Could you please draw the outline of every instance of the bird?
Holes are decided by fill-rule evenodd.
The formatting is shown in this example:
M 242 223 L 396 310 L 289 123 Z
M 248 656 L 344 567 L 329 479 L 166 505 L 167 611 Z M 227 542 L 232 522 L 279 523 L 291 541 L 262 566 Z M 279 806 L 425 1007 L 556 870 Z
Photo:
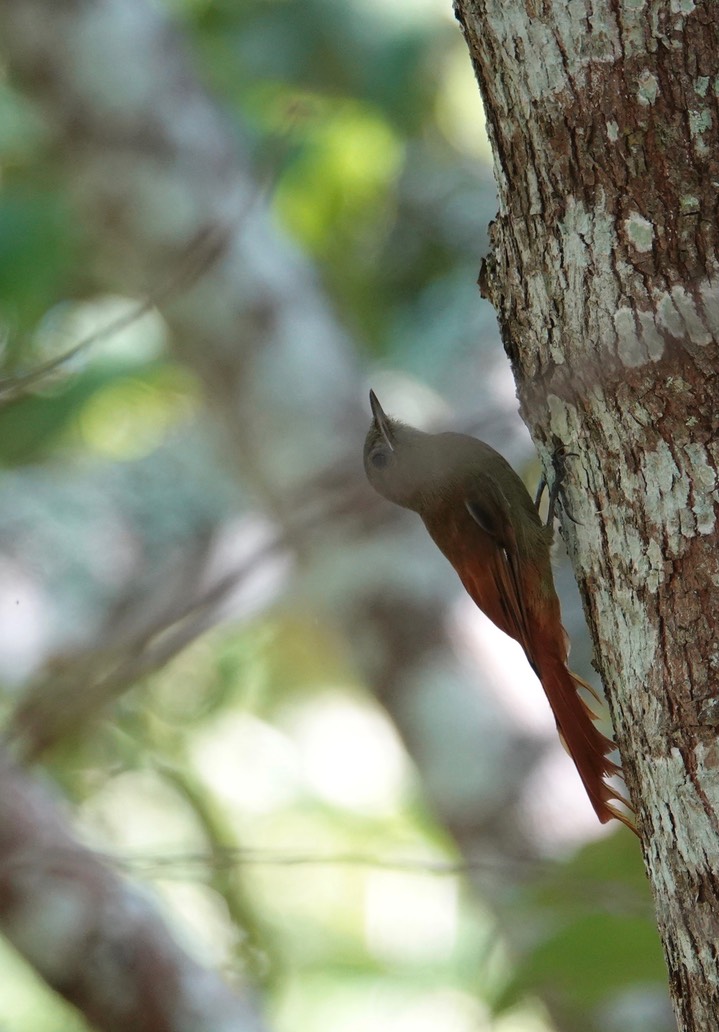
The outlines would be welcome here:
M 545 524 L 521 478 L 499 452 L 475 437 L 454 432 L 426 433 L 386 415 L 374 391 L 370 391 L 372 422 L 364 443 L 364 468 L 370 484 L 384 498 L 419 515 L 436 546 L 452 564 L 469 596 L 493 623 L 520 644 L 547 697 L 562 741 L 575 765 L 595 813 L 602 824 L 614 818 L 638 834 L 633 819 L 615 804 L 621 803 L 631 811 L 629 802 L 607 779 L 622 773 L 620 766 L 608 757 L 616 745 L 594 724 L 597 717 L 578 690 L 585 689 L 601 702 L 593 688 L 568 667 L 569 641 L 561 621 L 560 604 L 554 584 L 551 561 L 553 534 L 552 518 Z

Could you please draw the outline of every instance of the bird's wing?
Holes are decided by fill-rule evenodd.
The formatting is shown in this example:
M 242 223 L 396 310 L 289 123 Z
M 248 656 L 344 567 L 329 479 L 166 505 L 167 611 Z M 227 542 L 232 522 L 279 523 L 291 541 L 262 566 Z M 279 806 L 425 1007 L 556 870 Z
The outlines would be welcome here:
M 578 688 L 593 689 L 569 670 L 566 664 L 566 648 L 557 606 L 546 608 L 543 614 L 531 613 L 527 606 L 528 582 L 532 582 L 532 572 L 523 571 L 509 504 L 498 485 L 486 479 L 476 479 L 463 501 L 466 511 L 482 533 L 480 537 L 474 534 L 476 550 L 480 552 L 481 576 L 474 575 L 470 568 L 458 567 L 462 580 L 473 599 L 493 621 L 521 644 L 530 663 L 541 681 L 556 720 L 560 736 L 575 764 L 597 815 L 603 823 L 614 816 L 637 834 L 637 829 L 631 816 L 616 807 L 616 801 L 629 806 L 626 800 L 606 779 L 620 773 L 620 769 L 608 756 L 615 747 L 613 742 L 602 734 L 593 722 L 594 714 L 578 692 Z
M 516 536 L 509 514 L 509 505 L 496 481 L 489 478 L 482 478 L 482 483 L 477 483 L 470 494 L 465 495 L 465 508 L 477 525 L 493 539 L 496 547 L 491 551 L 490 568 L 507 625 L 504 629 L 521 644 L 530 663 L 536 672 L 529 626 L 529 621 L 522 583 Z

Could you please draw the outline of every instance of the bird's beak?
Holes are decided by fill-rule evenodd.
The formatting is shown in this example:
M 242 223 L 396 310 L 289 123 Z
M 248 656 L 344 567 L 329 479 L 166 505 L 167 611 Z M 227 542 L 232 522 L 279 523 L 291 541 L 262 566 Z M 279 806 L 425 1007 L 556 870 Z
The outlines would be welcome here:
M 390 423 L 388 418 L 384 412 L 374 391 L 370 389 L 370 403 L 373 416 L 382 436 L 390 451 L 394 452 L 394 445 L 392 441 L 392 433 Z

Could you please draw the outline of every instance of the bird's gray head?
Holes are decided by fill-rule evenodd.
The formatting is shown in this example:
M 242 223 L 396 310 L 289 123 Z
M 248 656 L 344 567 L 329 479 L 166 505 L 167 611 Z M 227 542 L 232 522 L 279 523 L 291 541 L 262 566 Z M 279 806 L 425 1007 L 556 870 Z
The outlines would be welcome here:
M 428 474 L 429 444 L 432 436 L 386 416 L 374 392 L 370 390 L 370 404 L 374 418 L 364 444 L 364 465 L 367 477 L 377 492 L 392 502 L 411 509 L 417 508 Z

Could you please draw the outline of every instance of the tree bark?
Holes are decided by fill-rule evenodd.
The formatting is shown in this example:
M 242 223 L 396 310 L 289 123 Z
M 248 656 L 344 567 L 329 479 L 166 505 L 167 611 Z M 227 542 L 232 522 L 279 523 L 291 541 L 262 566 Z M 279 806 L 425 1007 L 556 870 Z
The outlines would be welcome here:
M 506 349 L 513 365 L 523 415 L 551 473 L 551 454 L 560 443 L 573 453 L 564 479 L 565 531 L 595 644 L 596 662 L 606 687 L 653 889 L 678 1024 L 685 1031 L 716 1030 L 719 999 L 716 941 L 719 928 L 719 819 L 716 613 L 719 609 L 719 566 L 716 529 L 719 292 L 716 219 L 719 181 L 719 7 L 711 2 L 627 4 L 581 0 L 570 5 L 529 0 L 457 0 L 457 9 L 483 96 L 499 192 L 499 211 L 480 285 L 496 307 Z

